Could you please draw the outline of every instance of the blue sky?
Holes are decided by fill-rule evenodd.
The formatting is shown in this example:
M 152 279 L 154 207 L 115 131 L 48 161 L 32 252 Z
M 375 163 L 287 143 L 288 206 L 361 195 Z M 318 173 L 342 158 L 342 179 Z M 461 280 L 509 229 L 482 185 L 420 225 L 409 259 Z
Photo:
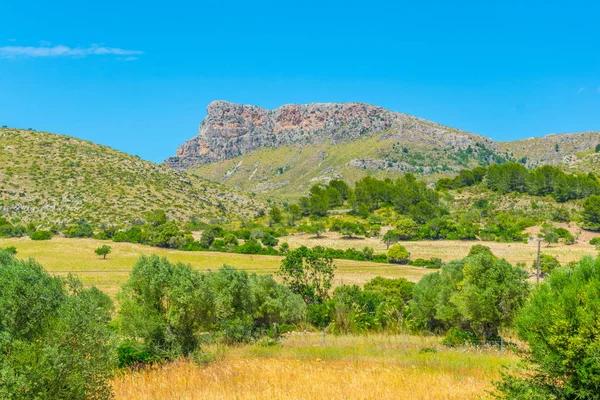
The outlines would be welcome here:
M 107 0 L 100 2 L 64 1 L 0 1 L 0 124 L 60 133 L 87 139 L 158 162 L 173 154 L 179 144 L 195 135 L 209 101 L 220 99 L 272 108 L 288 103 L 361 101 L 375 104 L 501 140 L 507 140 L 565 132 L 600 130 L 600 35 L 598 2 L 562 1 L 420 1 L 278 1 L 144 2 Z

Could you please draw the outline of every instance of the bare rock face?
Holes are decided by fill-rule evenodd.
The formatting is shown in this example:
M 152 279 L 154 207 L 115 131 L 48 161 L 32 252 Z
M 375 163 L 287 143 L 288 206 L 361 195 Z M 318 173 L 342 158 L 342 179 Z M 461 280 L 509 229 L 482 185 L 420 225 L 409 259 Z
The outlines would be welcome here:
M 200 125 L 198 135 L 179 147 L 175 156 L 166 160 L 164 164 L 179 170 L 236 157 L 263 147 L 276 147 L 288 145 L 302 146 L 329 141 L 333 144 L 345 141 L 352 141 L 362 137 L 379 135 L 396 138 L 400 141 L 435 146 L 465 148 L 479 141 L 487 146 L 495 146 L 489 139 L 446 127 L 408 115 L 389 111 L 381 107 L 360 103 L 315 103 L 303 105 L 285 105 L 273 110 L 267 110 L 256 106 L 236 104 L 224 101 L 214 101 L 208 106 L 206 119 Z

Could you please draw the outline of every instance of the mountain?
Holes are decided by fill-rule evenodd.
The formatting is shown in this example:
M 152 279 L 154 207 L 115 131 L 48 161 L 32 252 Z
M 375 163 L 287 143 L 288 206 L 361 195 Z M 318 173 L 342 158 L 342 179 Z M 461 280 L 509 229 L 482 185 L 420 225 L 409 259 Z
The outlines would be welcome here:
M 236 191 L 194 176 L 180 173 L 162 165 L 155 164 L 104 146 L 66 136 L 21 129 L 0 128 L 0 214 L 6 218 L 28 222 L 69 223 L 83 216 L 94 222 L 111 224 L 128 223 L 143 216 L 145 212 L 156 209 L 164 209 L 170 218 L 187 221 L 192 215 L 204 220 L 254 215 L 261 204 Z
M 509 157 L 504 150 L 488 138 L 448 127 L 412 116 L 361 103 L 318 103 L 303 105 L 285 105 L 273 110 L 216 100 L 208 106 L 206 118 L 199 127 L 198 135 L 180 146 L 175 156 L 166 160 L 165 164 L 177 170 L 187 170 L 206 178 L 239 189 L 293 197 L 307 190 L 313 183 L 338 178 L 354 181 L 367 174 L 378 176 L 398 176 L 408 171 L 422 174 L 432 179 L 464 168 L 504 161 Z

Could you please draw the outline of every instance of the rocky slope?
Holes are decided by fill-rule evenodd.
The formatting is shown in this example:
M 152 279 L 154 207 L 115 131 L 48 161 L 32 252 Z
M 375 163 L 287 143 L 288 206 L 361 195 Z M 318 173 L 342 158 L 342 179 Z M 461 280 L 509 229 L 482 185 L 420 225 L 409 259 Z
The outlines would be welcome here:
M 595 152 L 595 148 L 600 142 L 600 132 L 583 132 L 581 133 L 559 134 L 553 134 L 538 138 L 532 138 L 508 142 L 499 143 L 499 147 L 510 153 L 513 157 L 522 162 L 529 167 L 534 167 L 547 164 L 552 165 L 560 165 L 569 170 L 589 172 L 591 171 L 600 172 L 599 155 Z
M 261 207 L 259 203 L 236 191 L 188 174 L 182 174 L 162 165 L 158 165 L 104 146 L 62 135 L 18 129 L 2 128 L 0 132 L 0 215 L 11 220 L 49 224 L 70 223 L 82 216 L 94 222 L 110 224 L 128 223 L 143 216 L 145 212 L 156 209 L 164 209 L 171 218 L 186 221 L 192 216 L 207 220 L 252 215 Z
M 273 110 L 215 100 L 208 106 L 206 119 L 200 125 L 198 135 L 181 146 L 175 156 L 166 160 L 165 164 L 177 170 L 191 170 L 199 175 L 240 189 L 258 192 L 272 192 L 286 195 L 299 193 L 316 181 L 325 181 L 332 178 L 358 179 L 367 173 L 392 176 L 409 171 L 433 177 L 463 168 L 505 160 L 506 155 L 488 138 L 444 126 L 412 116 L 361 103 L 319 103 L 303 105 L 285 105 Z
M 166 160 L 164 164 L 180 170 L 237 157 L 261 148 L 277 148 L 283 146 L 302 146 L 319 144 L 327 142 L 332 145 L 378 136 L 380 140 L 393 139 L 404 145 L 416 144 L 442 148 L 449 147 L 466 150 L 470 145 L 473 149 L 477 143 L 496 151 L 495 145 L 490 139 L 454 129 L 408 115 L 389 111 L 383 108 L 361 103 L 316 103 L 304 105 L 285 105 L 273 110 L 268 110 L 255 106 L 241 105 L 223 101 L 214 101 L 207 107 L 207 116 L 200 126 L 198 135 L 181 146 L 175 156 Z

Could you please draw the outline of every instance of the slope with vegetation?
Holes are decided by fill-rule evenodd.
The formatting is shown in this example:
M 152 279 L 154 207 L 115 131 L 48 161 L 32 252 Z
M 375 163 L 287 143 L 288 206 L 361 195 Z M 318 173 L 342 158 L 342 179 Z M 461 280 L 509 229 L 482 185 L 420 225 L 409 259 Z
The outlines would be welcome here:
M 143 217 L 144 213 L 158 208 L 166 210 L 170 217 L 177 220 L 187 220 L 192 216 L 205 220 L 222 219 L 231 219 L 237 216 L 251 215 L 259 208 L 259 204 L 240 193 L 196 177 L 178 173 L 173 170 L 109 148 L 86 141 L 70 137 L 31 130 L 0 128 L 0 211 L 3 217 L 13 223 L 59 224 L 68 223 L 84 218 L 95 223 L 114 224 L 127 223 Z

